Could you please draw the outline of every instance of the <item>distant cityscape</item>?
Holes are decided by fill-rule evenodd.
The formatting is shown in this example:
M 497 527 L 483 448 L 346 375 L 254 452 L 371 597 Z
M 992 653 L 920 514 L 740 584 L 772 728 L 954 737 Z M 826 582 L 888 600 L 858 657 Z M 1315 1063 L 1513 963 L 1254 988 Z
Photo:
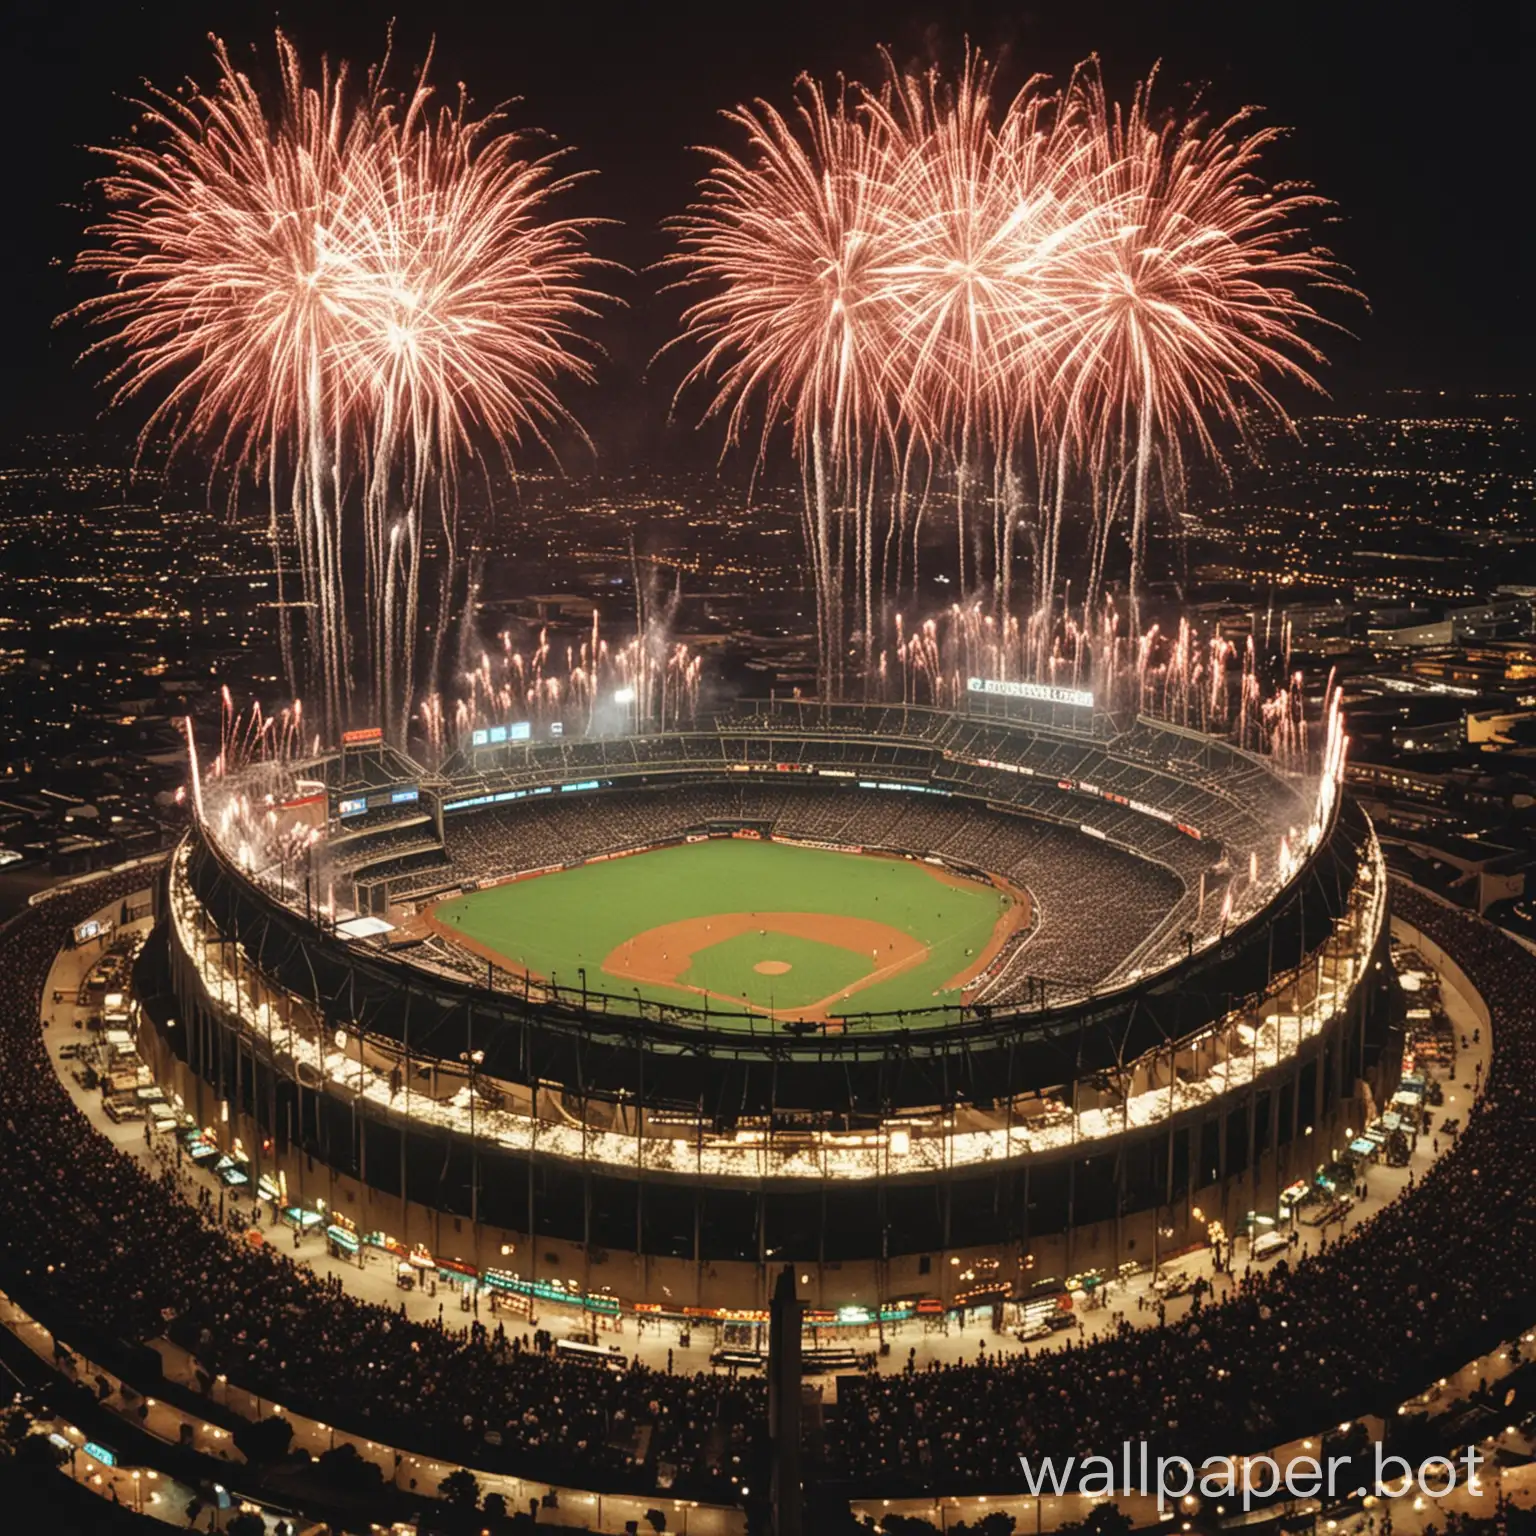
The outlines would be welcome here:
M 1528 398 L 1401 392 L 1354 410 L 1301 417 L 1295 435 L 1269 431 L 1256 458 L 1198 479 L 1152 598 L 1190 616 L 1205 632 L 1289 650 L 1313 697 L 1332 673 L 1343 683 L 1351 743 L 1349 779 L 1399 858 L 1438 889 L 1482 911 L 1502 902 L 1515 922 L 1525 922 L 1526 869 L 1536 858 L 1536 447 Z M 222 687 L 240 702 L 284 703 L 275 635 L 275 587 L 265 511 L 249 493 L 226 509 L 183 473 L 137 457 L 131 444 L 96 433 L 25 438 L 0 450 L 0 558 L 13 597 L 0 621 L 0 855 L 10 903 L 55 876 L 100 868 L 164 847 L 184 824 L 185 749 L 178 721 L 188 714 L 216 733 Z M 669 630 L 704 656 L 703 706 L 812 684 L 813 605 L 805 586 L 797 486 L 743 485 L 723 472 L 638 470 L 561 477 L 547 472 L 490 487 L 496 516 L 476 520 L 470 553 L 475 605 L 453 640 L 467 668 L 505 633 L 523 646 L 547 630 L 553 647 L 579 644 L 595 610 L 612 630 L 633 624 L 635 576 L 671 613 Z M 942 558 L 930 560 L 926 580 L 935 610 L 952 599 Z

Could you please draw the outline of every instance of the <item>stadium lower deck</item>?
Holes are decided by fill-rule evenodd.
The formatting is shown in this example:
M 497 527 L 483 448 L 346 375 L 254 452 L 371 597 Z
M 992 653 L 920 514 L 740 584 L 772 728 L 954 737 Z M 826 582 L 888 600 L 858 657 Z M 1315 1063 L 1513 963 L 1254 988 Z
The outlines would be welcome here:
M 474 871 L 507 871 L 548 849 L 563 848 L 567 860 L 589 858 L 686 836 L 712 824 L 760 825 L 779 838 L 947 857 L 1023 886 L 1031 896 L 1035 917 L 976 1000 L 1005 1003 L 1022 994 L 1025 976 L 1078 986 L 1109 985 L 1134 967 L 1135 956 L 1167 921 L 1186 895 L 1186 882 L 1174 870 L 1059 825 L 987 812 L 969 803 L 939 803 L 805 786 L 794 790 L 729 785 L 670 788 L 559 802 L 514 812 L 480 811 L 446 822 L 445 851 L 452 874 L 472 879 Z M 452 961 L 451 946 L 438 945 L 443 960 Z
M 319 767 L 334 802 L 367 808 L 332 826 L 319 851 L 320 879 L 342 909 L 411 911 L 459 890 L 715 830 L 748 826 L 781 838 L 934 857 L 1003 878 L 1029 891 L 1036 914 L 970 1000 L 995 1007 L 1019 1007 L 1131 983 L 1208 944 L 1263 906 L 1290 876 L 1311 817 L 1313 786 L 1208 737 L 1152 721 L 1095 719 L 1092 730 L 906 708 L 784 705 L 696 729 L 636 737 L 531 741 L 467 750 L 434 776 L 391 754 L 344 756 Z M 472 976 L 482 965 L 442 939 L 420 935 L 423 962 Z M 381 786 L 410 783 L 408 804 L 377 803 Z M 301 906 L 296 886 L 282 885 L 289 906 Z

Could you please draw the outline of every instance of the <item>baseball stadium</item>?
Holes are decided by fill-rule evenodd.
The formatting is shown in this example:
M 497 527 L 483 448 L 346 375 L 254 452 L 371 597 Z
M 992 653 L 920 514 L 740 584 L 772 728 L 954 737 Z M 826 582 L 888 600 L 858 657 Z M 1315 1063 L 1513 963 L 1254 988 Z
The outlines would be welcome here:
M 761 1307 L 772 1266 L 794 1260 L 818 1305 L 1012 1286 L 1020 1273 L 1144 1261 L 1198 1238 L 1214 1218 L 1234 1230 L 1320 1161 L 1392 1075 L 1398 1017 L 1389 978 L 1385 872 L 1369 825 L 1337 796 L 1343 742 L 1333 714 L 1321 772 L 1300 773 L 1179 725 L 1102 713 L 1039 688 L 1007 697 L 974 690 L 965 710 L 775 701 L 671 731 L 581 738 L 516 724 L 480 731 L 434 772 L 362 731 L 323 757 L 199 775 L 194 829 L 172 858 L 135 986 L 155 1024 L 156 1079 L 179 1093 L 201 1124 L 225 1123 L 261 1178 L 328 1212 L 338 1242 L 349 1232 L 615 1304 L 723 1309 Z

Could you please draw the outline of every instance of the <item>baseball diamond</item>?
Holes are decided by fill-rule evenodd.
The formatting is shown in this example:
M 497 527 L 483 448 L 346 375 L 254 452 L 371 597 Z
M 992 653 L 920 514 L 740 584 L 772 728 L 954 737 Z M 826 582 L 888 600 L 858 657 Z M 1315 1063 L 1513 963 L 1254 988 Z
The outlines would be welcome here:
M 966 987 L 1015 932 L 1029 927 L 1031 904 L 1026 892 L 1006 882 L 987 883 L 920 860 L 826 850 L 752 837 L 718 837 L 508 883 L 438 903 L 429 914 L 436 930 L 507 970 L 572 983 L 584 969 L 597 987 L 698 1007 L 700 997 L 781 1017 L 833 1020 L 844 1006 L 875 1012 L 933 1009 L 937 1002 L 962 1001 Z

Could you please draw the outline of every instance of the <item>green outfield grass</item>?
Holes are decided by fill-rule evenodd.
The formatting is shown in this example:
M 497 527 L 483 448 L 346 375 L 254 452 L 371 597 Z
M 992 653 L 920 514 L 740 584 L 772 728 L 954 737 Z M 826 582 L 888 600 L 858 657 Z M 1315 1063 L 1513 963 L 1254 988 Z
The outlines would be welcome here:
M 435 908 L 436 919 L 499 956 L 507 963 L 575 988 L 584 967 L 589 990 L 631 995 L 635 983 L 604 972 L 604 960 L 637 935 L 666 924 L 738 913 L 809 913 L 869 920 L 900 930 L 928 948 L 928 955 L 910 968 L 852 993 L 848 1012 L 917 1010 L 959 997 L 941 989 L 979 955 L 1012 899 L 985 885 L 942 883 L 923 865 L 905 860 L 845 854 L 749 839 L 714 839 L 599 863 L 453 898 Z M 782 1013 L 837 995 L 873 972 L 881 957 L 810 937 L 748 930 L 697 949 L 677 985 L 641 984 L 642 997 L 701 1007 L 700 987 L 716 995 L 711 1006 L 724 1008 L 726 998 Z M 761 963 L 774 965 L 773 975 L 755 969 Z

